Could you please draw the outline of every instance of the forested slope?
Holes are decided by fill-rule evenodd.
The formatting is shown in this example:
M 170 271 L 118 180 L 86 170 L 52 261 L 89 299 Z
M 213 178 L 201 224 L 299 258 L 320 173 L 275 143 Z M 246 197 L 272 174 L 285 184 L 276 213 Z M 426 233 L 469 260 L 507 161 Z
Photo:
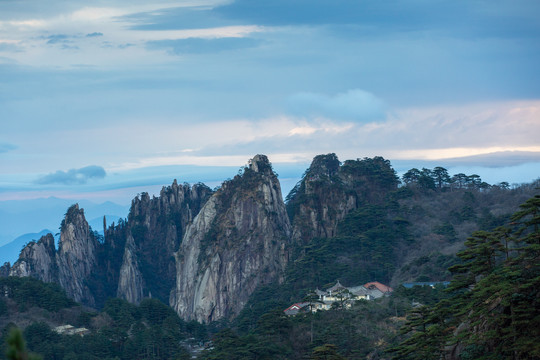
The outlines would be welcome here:
M 438 359 L 442 357 L 450 359 L 540 359 L 540 345 L 538 341 L 540 337 L 540 195 L 536 195 L 520 206 L 520 210 L 513 215 L 510 222 L 491 231 L 475 231 L 465 243 L 466 248 L 457 254 L 462 262 L 448 269 L 455 274 L 448 290 L 449 298 L 430 306 L 423 306 L 413 309 L 402 331 L 409 337 L 392 350 L 396 359 Z

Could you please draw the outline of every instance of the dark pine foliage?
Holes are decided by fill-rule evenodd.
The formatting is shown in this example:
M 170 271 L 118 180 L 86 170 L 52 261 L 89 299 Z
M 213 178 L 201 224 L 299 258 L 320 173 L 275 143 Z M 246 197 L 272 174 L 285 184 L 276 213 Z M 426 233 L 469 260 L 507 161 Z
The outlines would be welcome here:
M 512 222 L 505 227 L 500 227 L 492 231 L 477 231 L 467 240 L 465 249 L 457 254 L 463 262 L 450 268 L 455 274 L 448 290 L 452 298 L 442 300 L 434 305 L 417 308 L 410 314 L 402 332 L 408 336 L 401 344 L 391 349 L 397 359 L 438 359 L 448 352 L 458 352 L 462 359 L 540 359 L 540 259 L 540 195 L 536 195 L 521 206 L 521 210 L 512 216 Z
M 23 334 L 29 349 L 47 359 L 189 359 L 190 356 L 181 342 L 192 337 L 194 342 L 205 341 L 207 332 L 197 324 L 187 323 L 180 319 L 173 309 L 155 299 L 144 299 L 138 307 L 119 299 L 109 299 L 106 303 L 103 313 L 90 313 L 91 333 L 82 337 L 78 335 L 61 335 L 52 330 L 46 322 L 36 322 L 26 327 Z M 9 331 L 4 331 L 2 335 L 2 345 L 9 335 Z M 4 352 L 8 344 L 4 344 L 0 351 Z
M 34 278 L 26 277 L 21 278 L 17 277 L 9 277 L 5 278 L 0 278 L 0 288 L 8 298 L 12 298 L 17 304 L 20 312 L 32 307 L 37 307 L 54 312 L 64 308 L 76 305 L 74 301 L 66 296 L 65 292 L 58 284 L 52 283 L 45 283 Z M 2 307 L 0 304 L 0 316 Z

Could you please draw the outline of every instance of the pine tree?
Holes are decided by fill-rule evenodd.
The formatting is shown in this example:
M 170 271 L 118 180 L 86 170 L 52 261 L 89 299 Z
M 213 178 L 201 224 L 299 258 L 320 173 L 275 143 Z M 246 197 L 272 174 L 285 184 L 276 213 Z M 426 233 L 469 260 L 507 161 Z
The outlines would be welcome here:
M 38 355 L 28 353 L 24 339 L 21 330 L 17 328 L 13 328 L 10 332 L 6 341 L 8 346 L 6 352 L 6 358 L 10 360 L 39 360 L 43 358 Z
M 314 360 L 344 360 L 346 359 L 337 352 L 337 347 L 333 344 L 324 344 L 324 345 L 316 347 L 313 351 L 311 355 L 311 359 Z

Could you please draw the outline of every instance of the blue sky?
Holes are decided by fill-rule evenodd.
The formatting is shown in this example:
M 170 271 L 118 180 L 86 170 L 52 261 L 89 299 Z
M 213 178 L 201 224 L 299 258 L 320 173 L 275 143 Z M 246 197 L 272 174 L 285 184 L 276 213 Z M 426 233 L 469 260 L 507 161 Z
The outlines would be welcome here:
M 445 166 L 452 170 L 479 173 L 487 182 L 528 182 L 540 176 L 540 2 L 531 0 L 462 1 L 422 0 L 400 1 L 332 0 L 142 1 L 0 0 L 0 201 L 54 196 L 72 199 L 110 200 L 125 204 L 140 191 L 155 192 L 176 177 L 181 182 L 206 182 L 213 186 L 230 177 L 257 152 L 269 155 L 287 189 L 297 180 L 314 155 L 335 151 L 342 160 L 380 155 L 391 160 L 399 171 L 415 166 Z

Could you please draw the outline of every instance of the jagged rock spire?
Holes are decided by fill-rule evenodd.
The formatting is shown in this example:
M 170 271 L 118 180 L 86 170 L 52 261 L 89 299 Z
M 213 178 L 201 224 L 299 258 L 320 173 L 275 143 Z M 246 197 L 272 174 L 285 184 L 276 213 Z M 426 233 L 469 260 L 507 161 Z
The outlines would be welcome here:
M 176 288 L 172 291 L 170 303 L 183 318 L 207 322 L 226 317 L 233 317 L 241 310 L 251 294 L 259 284 L 267 283 L 280 278 L 288 261 L 291 229 L 282 197 L 279 183 L 266 156 L 257 154 L 249 163 L 249 170 L 230 181 L 212 196 L 188 228 L 176 255 L 177 273 Z

